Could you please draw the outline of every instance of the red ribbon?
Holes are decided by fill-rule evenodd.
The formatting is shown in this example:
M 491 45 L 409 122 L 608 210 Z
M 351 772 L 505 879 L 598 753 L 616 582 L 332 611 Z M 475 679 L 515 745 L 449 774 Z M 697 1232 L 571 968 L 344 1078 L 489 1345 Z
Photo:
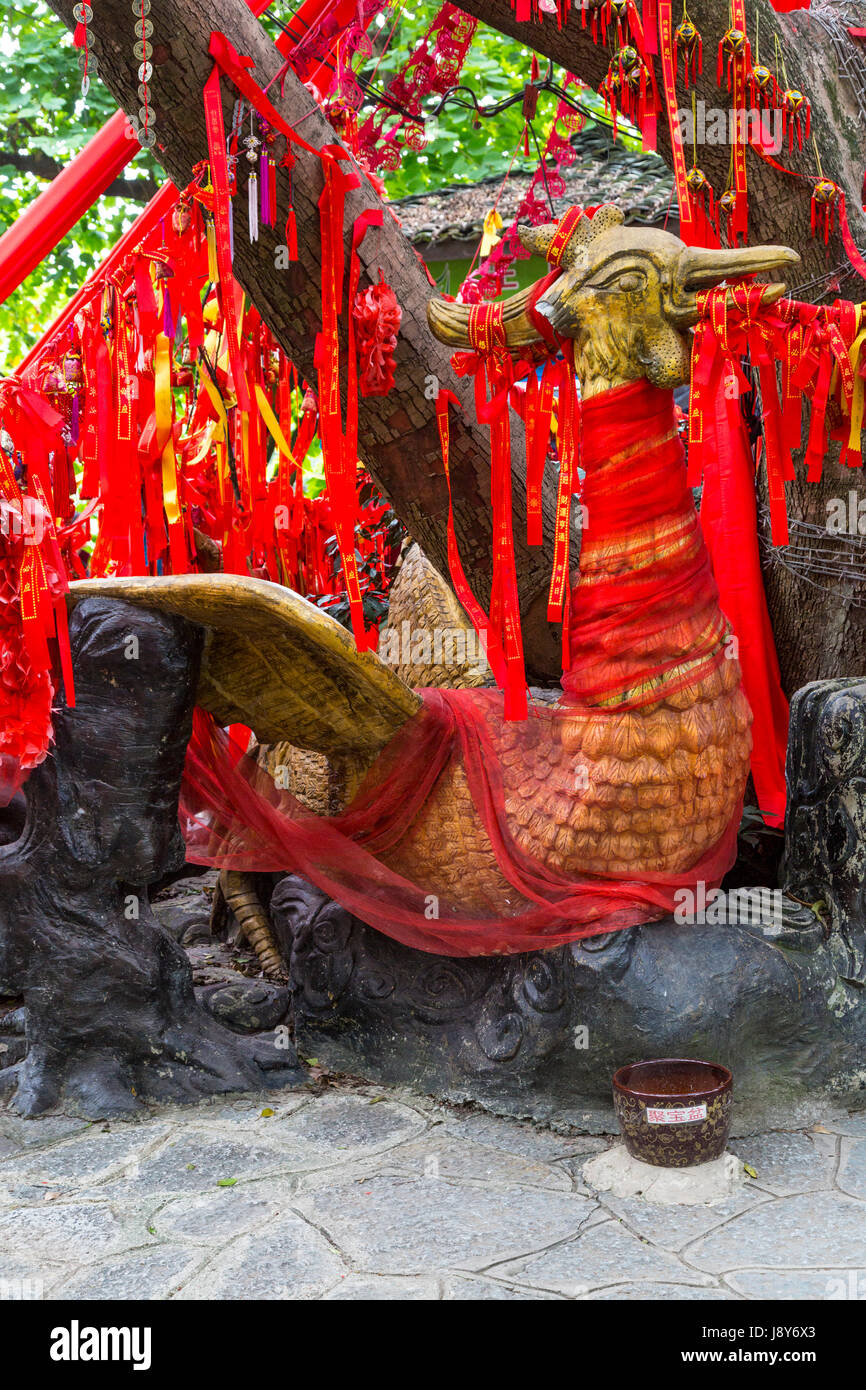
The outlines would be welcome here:
M 250 411 L 250 396 L 239 352 L 239 324 L 235 302 L 230 241 L 229 180 L 221 96 L 219 67 L 215 64 L 204 88 L 204 104 L 210 163 L 214 189 L 214 228 L 219 279 L 219 294 L 226 330 L 230 366 L 238 407 L 243 412 Z

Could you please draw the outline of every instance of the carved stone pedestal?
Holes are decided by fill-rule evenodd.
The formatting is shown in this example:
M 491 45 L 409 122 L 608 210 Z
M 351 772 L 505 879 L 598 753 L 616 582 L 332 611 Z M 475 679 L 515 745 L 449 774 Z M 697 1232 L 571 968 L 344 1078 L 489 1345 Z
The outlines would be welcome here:
M 801 1123 L 830 1096 L 854 1106 L 866 1105 L 866 1003 L 864 883 L 866 879 L 866 682 L 852 680 L 815 684 L 799 692 L 792 705 L 785 885 L 800 901 L 765 890 L 727 897 L 705 920 L 681 924 L 671 918 L 551 950 L 518 956 L 465 959 L 435 957 L 406 948 L 365 926 L 300 878 L 287 878 L 276 887 L 270 908 L 290 968 L 298 1046 L 332 1067 L 454 1098 L 472 1098 L 502 1110 L 541 1117 L 607 1110 L 611 1075 L 621 1064 L 659 1056 L 689 1056 L 722 1062 L 733 1070 L 738 1113 L 774 1123 Z

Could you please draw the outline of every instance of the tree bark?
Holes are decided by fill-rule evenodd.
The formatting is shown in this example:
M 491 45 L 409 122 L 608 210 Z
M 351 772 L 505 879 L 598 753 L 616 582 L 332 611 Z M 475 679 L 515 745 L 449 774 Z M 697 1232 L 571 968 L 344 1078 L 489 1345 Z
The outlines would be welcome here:
M 845 190 L 852 235 L 861 247 L 866 245 L 866 221 L 860 209 L 860 192 L 866 158 L 866 139 L 852 84 L 840 74 L 837 56 L 825 25 L 845 9 L 813 0 L 812 10 L 779 15 L 766 0 L 746 0 L 748 32 L 753 45 L 758 19 L 761 62 L 774 68 L 774 35 L 779 35 L 790 85 L 801 89 L 812 102 L 812 122 L 825 175 Z M 866 670 L 866 610 L 857 606 L 860 583 L 853 579 L 821 588 L 785 566 L 785 554 L 771 555 L 768 523 L 763 529 L 767 562 L 765 583 L 785 690 L 789 695 L 808 682 Z M 749 242 L 786 244 L 798 250 L 803 262 L 789 282 L 790 296 L 816 299 L 810 283 L 836 267 L 849 265 L 838 231 L 827 248 L 810 233 L 811 184 L 779 172 L 748 151 Z M 463 0 L 462 8 L 485 23 L 533 48 L 597 88 L 605 75 L 610 55 L 604 45 L 595 46 L 574 8 L 561 31 L 550 16 L 541 23 L 517 23 L 509 0 Z M 830 498 L 845 497 L 858 480 L 838 463 L 838 446 L 830 449 L 821 484 L 799 482 L 788 485 L 789 515 L 824 528 Z M 715 0 L 689 0 L 689 14 L 704 38 L 704 69 L 695 90 L 708 109 L 730 109 L 730 94 L 716 85 L 717 44 L 728 23 L 727 8 Z M 731 146 L 706 144 L 697 148 L 697 162 L 713 184 L 717 198 L 726 185 Z M 777 160 L 797 172 L 814 175 L 817 166 L 811 142 L 802 152 L 783 150 Z M 829 287 L 822 301 L 830 302 L 839 295 L 858 302 L 866 293 L 864 281 L 855 273 L 838 288 Z M 659 118 L 659 153 L 671 164 L 671 146 L 665 115 Z M 681 105 L 690 104 L 681 83 L 677 86 Z
M 431 335 L 426 322 L 426 301 L 433 294 L 414 249 L 387 211 L 383 228 L 369 234 L 361 248 L 362 282 L 376 283 L 380 267 L 395 290 L 403 313 L 397 356 L 397 385 L 387 397 L 360 399 L 359 451 L 402 521 L 440 571 L 448 576 L 446 533 L 448 502 L 433 401 L 428 399 L 431 377 L 456 391 L 470 420 L 475 418 L 470 385 L 453 377 L 448 350 Z M 194 165 L 207 157 L 202 91 L 212 66 L 207 47 L 212 29 L 225 32 L 240 54 L 254 57 L 256 81 L 265 88 L 280 67 L 280 55 L 243 0 L 155 0 L 151 14 L 154 70 L 149 97 L 155 116 L 156 156 L 179 188 L 189 183 Z M 295 172 L 294 202 L 298 224 L 299 260 L 285 269 L 276 268 L 276 249 L 283 240 L 283 228 L 262 228 L 257 246 L 249 245 L 242 198 L 235 199 L 235 273 L 283 348 L 304 376 L 315 384 L 314 344 L 321 325 L 321 238 L 317 201 L 324 186 L 319 161 L 301 150 Z M 523 429 L 513 416 L 512 453 L 515 511 L 515 551 L 529 676 L 542 682 L 557 678 L 561 667 L 557 631 L 546 622 L 546 604 L 556 500 L 553 484 L 546 486 L 543 504 L 549 545 L 532 549 L 526 545 Z M 492 549 L 488 431 L 463 423 L 452 410 L 452 476 L 458 545 L 469 581 L 484 604 L 489 596 Z M 103 80 L 126 113 L 138 113 L 138 60 L 133 57 L 134 20 L 128 0 L 103 0 L 92 37 Z M 268 95 L 309 144 L 318 148 L 338 140 L 304 86 L 289 72 L 281 99 L 277 86 Z M 346 245 L 350 244 L 352 223 L 364 209 L 382 205 L 368 180 L 346 199 Z M 222 82 L 224 113 L 228 129 L 235 93 L 228 80 Z M 72 11 L 65 0 L 50 0 L 51 7 L 70 28 Z M 288 184 L 279 170 L 278 208 L 287 207 Z

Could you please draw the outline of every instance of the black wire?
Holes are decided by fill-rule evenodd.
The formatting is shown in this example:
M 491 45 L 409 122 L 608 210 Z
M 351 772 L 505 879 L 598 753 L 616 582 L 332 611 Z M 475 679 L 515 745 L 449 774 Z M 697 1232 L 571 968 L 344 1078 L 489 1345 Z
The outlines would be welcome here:
M 549 61 L 547 74 L 543 80 L 535 83 L 527 83 L 514 95 L 492 105 L 481 105 L 474 90 L 466 84 L 458 84 L 446 91 L 436 106 L 424 115 L 409 111 L 384 90 L 374 87 L 370 81 L 359 74 L 356 79 L 364 95 L 366 101 L 386 107 L 415 124 L 434 119 L 451 103 L 475 112 L 476 116 L 485 119 L 496 116 L 522 100 L 527 87 L 533 87 L 536 91 L 550 93 L 572 109 L 598 125 L 613 129 L 613 118 L 599 112 L 574 99 L 552 80 L 553 64 Z M 467 93 L 472 101 L 462 100 L 457 93 Z
M 557 215 L 549 188 L 547 177 L 547 172 L 545 163 L 536 132 L 531 121 L 527 121 L 526 124 L 534 142 L 546 193 L 553 220 L 557 221 Z

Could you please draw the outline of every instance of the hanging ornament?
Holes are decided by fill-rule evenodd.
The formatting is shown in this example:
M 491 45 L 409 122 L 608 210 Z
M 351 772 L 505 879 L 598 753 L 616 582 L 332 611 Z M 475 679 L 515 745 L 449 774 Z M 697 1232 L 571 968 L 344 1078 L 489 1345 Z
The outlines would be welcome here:
M 628 24 L 629 0 L 610 0 L 611 18 L 616 18 L 617 41 L 621 46 L 627 42 Z
M 778 100 L 778 88 L 775 76 L 769 68 L 761 64 L 757 64 L 751 68 L 748 78 L 751 105 L 755 107 L 762 105 L 769 110 L 775 107 Z
M 795 88 L 786 88 L 782 95 L 783 127 L 783 137 L 787 134 L 789 151 L 793 149 L 794 138 L 796 133 L 798 148 L 802 150 L 804 137 L 808 139 L 811 129 L 811 107 L 808 99 L 803 92 Z
M 185 234 L 190 228 L 192 217 L 189 198 L 183 193 L 178 200 L 172 213 L 171 224 L 174 233 L 179 236 Z
M 724 234 L 731 245 L 736 245 L 737 238 L 736 227 L 737 201 L 737 193 L 735 189 L 728 187 L 718 200 L 717 211 L 717 226 L 721 236 L 724 221 Z
M 706 175 L 697 165 L 693 165 L 686 174 L 686 181 L 692 203 L 700 207 L 710 219 L 714 219 L 715 213 L 714 195 L 712 186 Z
M 620 110 L 627 113 L 631 104 L 629 94 L 630 88 L 629 77 L 636 72 L 640 83 L 640 75 L 638 70 L 642 65 L 637 51 L 632 45 L 627 45 L 614 54 L 600 89 L 606 108 L 611 114 L 614 140 L 617 134 L 617 112 Z
M 153 130 L 154 115 L 150 97 L 150 83 L 153 73 L 152 59 L 153 47 L 150 41 L 153 31 L 153 24 L 149 17 L 151 9 L 151 0 L 132 0 L 131 9 L 136 19 L 135 28 L 136 42 L 133 47 L 133 53 L 138 63 L 138 96 L 141 103 L 138 113 L 138 124 L 133 123 L 139 143 L 146 148 L 152 148 L 155 143 L 155 134 Z
M 689 16 L 684 3 L 682 20 L 674 32 L 674 37 L 677 53 L 677 72 L 679 63 L 679 54 L 683 56 L 683 74 L 684 84 L 688 89 L 690 76 L 694 82 L 702 71 L 702 37 Z
M 356 294 L 352 310 L 355 328 L 358 359 L 360 392 L 362 397 L 385 396 L 392 389 L 395 377 L 395 353 L 402 312 L 393 290 L 384 280 L 380 269 L 378 283 Z
M 834 229 L 837 213 L 841 224 L 844 217 L 844 199 L 838 185 L 824 175 L 817 143 L 813 136 L 818 173 L 818 177 L 814 183 L 811 197 L 810 218 L 812 235 L 821 237 L 827 246 L 830 234 Z
M 259 234 L 259 199 L 258 178 L 256 167 L 259 156 L 258 152 L 261 145 L 260 139 L 255 135 L 253 110 L 250 114 L 250 134 L 244 138 L 243 143 L 246 150 L 246 158 L 250 166 L 248 178 L 248 228 L 250 243 L 257 242 Z
M 744 59 L 747 70 L 751 65 L 751 57 L 749 41 L 743 29 L 731 26 L 725 32 L 719 44 L 717 70 L 717 81 L 719 86 L 725 85 L 730 91 L 732 87 L 734 63 L 739 59 Z
M 91 41 L 88 27 L 92 21 L 93 13 L 92 6 L 88 3 L 77 3 L 73 9 L 73 18 L 77 21 L 73 36 L 73 44 L 81 50 L 78 61 L 81 72 L 81 94 L 86 99 L 90 88 L 92 77 L 96 75 L 98 64 L 96 57 L 91 50 Z
M 811 200 L 811 226 L 812 234 L 821 237 L 826 245 L 829 241 L 829 236 L 835 225 L 835 213 L 840 190 L 837 184 L 822 176 L 817 179 L 814 185 Z
M 606 41 L 608 27 L 613 21 L 613 9 L 612 0 L 582 0 L 581 7 L 581 19 L 582 27 L 586 29 L 587 14 L 591 14 L 591 30 L 593 42 L 598 44 L 600 32 L 602 41 Z
M 261 171 L 262 187 L 261 191 L 262 209 L 262 222 L 271 228 L 276 225 L 276 160 L 275 156 L 276 132 L 271 130 L 265 122 L 262 122 L 263 140 Z
M 755 41 L 752 64 L 747 77 L 751 105 L 754 109 L 760 105 L 770 110 L 777 106 L 779 97 L 779 87 L 775 75 L 769 67 L 761 63 L 759 50 L 760 36 L 759 28 L 760 20 L 759 10 L 756 14 Z

